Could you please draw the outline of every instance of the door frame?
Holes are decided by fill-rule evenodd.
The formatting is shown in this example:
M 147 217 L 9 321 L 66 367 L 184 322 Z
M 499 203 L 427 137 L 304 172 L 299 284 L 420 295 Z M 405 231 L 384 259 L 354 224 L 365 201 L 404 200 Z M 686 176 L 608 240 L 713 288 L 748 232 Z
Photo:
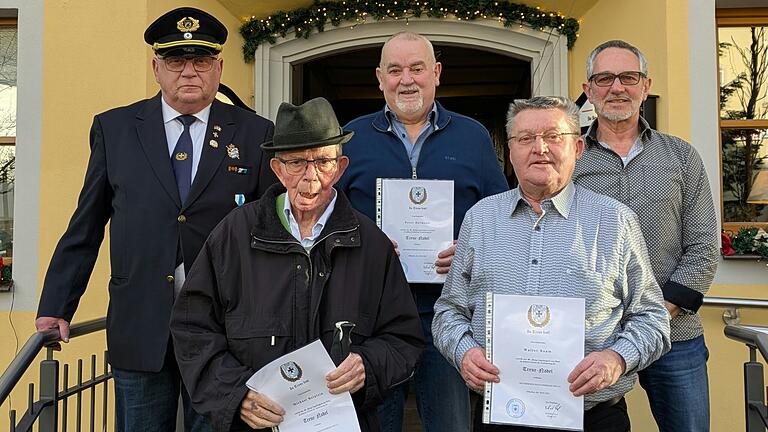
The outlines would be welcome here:
M 488 51 L 519 58 L 531 62 L 532 95 L 568 95 L 568 75 L 567 38 L 555 31 L 539 31 L 526 26 L 506 28 L 498 20 L 482 19 L 471 21 L 458 21 L 429 18 L 410 18 L 407 22 L 403 20 L 393 20 L 361 23 L 343 22 L 340 26 L 328 28 L 323 32 L 316 32 L 309 39 L 296 38 L 292 32 L 272 44 L 264 43 L 255 51 L 254 79 L 254 109 L 263 116 L 274 119 L 281 102 L 293 100 L 293 65 L 318 58 L 365 47 L 380 46 L 393 34 L 402 31 L 414 31 L 426 37 L 435 44 L 453 45 Z M 371 74 L 377 65 L 371 65 Z M 449 69 L 451 65 L 443 65 Z

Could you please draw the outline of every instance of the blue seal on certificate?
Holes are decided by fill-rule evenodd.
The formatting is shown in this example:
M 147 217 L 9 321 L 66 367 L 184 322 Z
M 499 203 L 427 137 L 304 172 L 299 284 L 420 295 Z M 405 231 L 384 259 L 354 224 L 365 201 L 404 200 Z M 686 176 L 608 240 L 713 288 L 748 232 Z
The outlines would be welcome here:
M 523 401 L 517 398 L 513 398 L 508 401 L 506 405 L 506 411 L 509 416 L 513 418 L 519 418 L 523 416 L 525 412 L 525 405 Z

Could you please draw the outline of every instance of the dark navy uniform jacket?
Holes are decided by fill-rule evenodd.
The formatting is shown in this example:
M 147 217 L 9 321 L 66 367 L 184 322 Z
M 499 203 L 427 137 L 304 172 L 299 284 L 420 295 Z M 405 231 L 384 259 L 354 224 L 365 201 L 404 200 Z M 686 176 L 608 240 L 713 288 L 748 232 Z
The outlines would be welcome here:
M 104 226 L 110 221 L 110 244 L 111 276 L 108 283 L 110 300 L 107 315 L 107 339 L 111 363 L 115 368 L 143 371 L 160 371 L 169 342 L 169 320 L 174 297 L 174 270 L 181 257 L 188 271 L 209 233 L 229 211 L 236 207 L 235 194 L 244 194 L 246 202 L 254 200 L 276 180 L 259 145 L 272 138 L 273 124 L 268 120 L 240 108 L 214 101 L 211 109 L 200 162 L 186 202 L 181 204 L 169 153 L 162 115 L 160 93 L 154 97 L 95 116 L 90 134 L 91 153 L 77 208 L 53 255 L 46 277 L 37 315 L 63 318 L 70 321 L 86 288 L 104 236 Z

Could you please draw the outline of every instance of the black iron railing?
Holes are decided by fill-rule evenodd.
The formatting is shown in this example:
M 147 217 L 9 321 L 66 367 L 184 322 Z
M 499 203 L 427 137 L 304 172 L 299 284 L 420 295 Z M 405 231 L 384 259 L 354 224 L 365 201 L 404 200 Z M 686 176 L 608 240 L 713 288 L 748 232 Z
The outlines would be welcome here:
M 108 382 L 112 376 L 105 350 L 100 374 L 97 376 L 97 355 L 91 354 L 89 371 L 84 373 L 84 361 L 78 358 L 75 381 L 70 385 L 70 369 L 68 364 L 64 365 L 60 381 L 58 360 L 54 359 L 54 352 L 57 348 L 60 336 L 57 329 L 36 333 L 31 336 L 0 378 L 0 406 L 5 402 L 24 374 L 42 350 L 46 348 L 46 359 L 40 362 L 40 383 L 38 393 L 35 397 L 35 385 L 30 383 L 28 389 L 27 408 L 18 420 L 16 410 L 10 410 L 10 432 L 23 432 L 32 431 L 33 426 L 37 424 L 39 432 L 65 432 L 72 422 L 68 418 L 71 400 L 75 405 L 74 411 L 76 418 L 73 424 L 76 431 L 81 431 L 83 427 L 83 395 L 89 392 L 87 412 L 87 428 L 93 432 L 96 428 L 96 413 L 97 387 L 101 385 L 101 420 L 100 431 L 106 431 L 108 420 Z M 72 325 L 70 329 L 70 339 L 104 330 L 107 318 L 100 318 Z
M 764 361 L 768 361 L 768 327 L 754 327 L 735 325 L 727 325 L 724 330 L 725 335 L 730 338 L 746 344 L 749 349 L 749 361 L 744 363 L 744 380 L 745 402 L 746 432 L 765 432 L 768 427 L 768 406 L 766 406 L 766 394 L 768 390 L 765 386 L 763 366 L 757 359 L 757 352 L 759 351 Z

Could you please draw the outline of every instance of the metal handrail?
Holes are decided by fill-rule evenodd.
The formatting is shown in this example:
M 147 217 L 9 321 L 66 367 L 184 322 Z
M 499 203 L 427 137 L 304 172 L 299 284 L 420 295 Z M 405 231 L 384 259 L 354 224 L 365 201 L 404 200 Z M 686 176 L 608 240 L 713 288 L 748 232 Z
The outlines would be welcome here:
M 768 308 L 768 300 L 767 300 L 735 298 L 719 297 L 704 297 L 703 304 L 706 306 L 734 307 L 753 308 Z
M 727 325 L 724 329 L 724 334 L 729 338 L 746 344 L 749 349 L 749 361 L 744 364 L 745 427 L 747 432 L 764 432 L 768 426 L 768 407 L 765 400 L 764 388 L 764 365 L 758 361 L 756 351 L 760 352 L 764 360 L 768 360 L 768 327 L 748 327 L 736 325 Z
M 726 310 L 723 311 L 722 318 L 725 324 L 730 325 L 734 325 L 739 324 L 741 320 L 740 309 L 743 308 L 764 309 L 768 309 L 768 300 L 749 299 L 739 298 L 715 297 L 704 297 L 703 304 L 705 306 L 716 307 L 722 307 Z
M 4 403 L 10 393 L 43 348 L 57 343 L 60 339 L 60 335 L 57 329 L 39 331 L 33 334 L 27 341 L 0 378 L 0 404 Z M 99 318 L 75 324 L 70 327 L 70 339 L 106 329 L 106 317 Z
M 724 329 L 724 334 L 728 337 L 755 348 L 760 352 L 764 359 L 768 360 L 768 334 L 751 328 L 739 325 L 727 325 Z

